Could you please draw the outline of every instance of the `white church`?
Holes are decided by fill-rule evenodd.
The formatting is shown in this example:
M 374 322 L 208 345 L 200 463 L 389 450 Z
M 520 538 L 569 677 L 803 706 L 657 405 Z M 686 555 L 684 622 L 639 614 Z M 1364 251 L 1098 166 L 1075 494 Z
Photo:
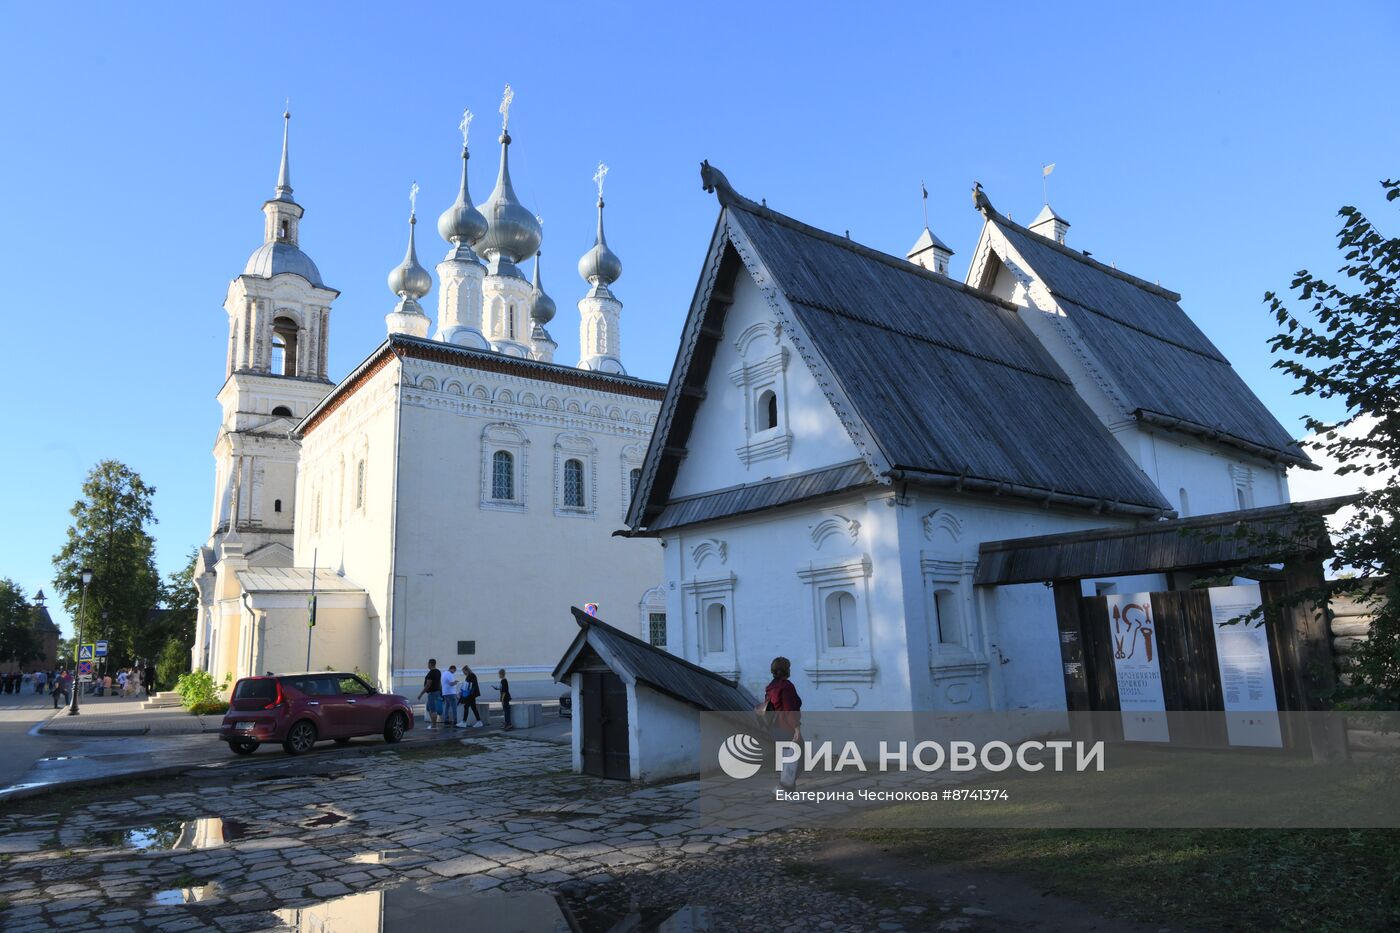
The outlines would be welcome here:
M 1094 529 L 1141 529 L 1165 519 L 1266 507 L 1289 502 L 1287 468 L 1311 466 L 1302 451 L 1179 305 L 1180 295 L 1102 263 L 1066 245 L 1068 223 L 1047 206 L 1028 228 L 997 212 L 978 186 L 973 197 L 985 221 L 964 283 L 948 277 L 951 250 L 926 228 L 906 257 L 894 257 L 804 223 L 739 195 L 708 163 L 701 175 L 721 206 L 628 521 L 631 535 L 664 542 L 665 644 L 673 651 L 761 695 L 773 656 L 788 656 L 805 709 L 909 710 L 1066 709 L 1067 664 L 1048 580 L 992 586 L 977 576 L 986 543 Z M 1156 573 L 1080 581 L 1085 596 L 1167 590 L 1172 583 Z
M 459 195 L 437 221 L 448 251 L 437 267 L 438 300 L 436 329 L 419 303 L 434 283 L 416 257 L 415 217 L 410 217 L 407 254 L 388 279 L 397 302 L 386 316 L 387 338 L 345 377 L 333 382 L 326 371 L 332 307 L 338 296 L 299 244 L 304 210 L 292 194 L 285 113 L 281 166 L 274 196 L 264 204 L 264 240 L 226 292 L 229 338 L 218 438 L 211 532 L 195 572 L 202 605 L 192 663 L 217 678 L 306 669 L 359 669 L 382 686 L 415 692 L 431 657 L 441 666 L 470 664 L 488 679 L 504 666 L 518 695 L 558 695 L 547 676 L 575 633 L 567 607 L 593 602 L 614 619 L 630 617 L 639 629 L 666 630 L 660 544 L 613 536 L 623 523 L 665 388 L 627 375 L 620 351 L 621 302 L 612 289 L 623 268 L 604 237 L 601 165 L 596 234 L 577 267 L 588 288 L 578 303 L 581 357 L 576 366 L 558 364 L 549 330 L 557 305 L 543 290 L 540 271 L 541 221 L 517 199 L 509 173 L 508 88 L 494 191 L 475 207 L 469 193 L 465 118 Z M 533 260 L 532 280 L 519 266 Z M 313 590 L 316 625 L 309 625 Z

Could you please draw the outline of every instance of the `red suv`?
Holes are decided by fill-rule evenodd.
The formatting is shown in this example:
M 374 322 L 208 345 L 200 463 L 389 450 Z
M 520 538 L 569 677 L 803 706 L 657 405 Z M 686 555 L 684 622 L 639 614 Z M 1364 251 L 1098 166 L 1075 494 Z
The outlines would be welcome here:
M 353 673 L 317 672 L 242 678 L 234 686 L 229 709 L 218 733 L 235 754 L 249 755 L 265 742 L 281 742 L 287 753 L 294 755 L 304 754 L 319 740 L 331 739 L 343 745 L 353 737 L 382 734 L 386 742 L 397 743 L 414 724 L 409 702 L 402 696 L 378 692 Z

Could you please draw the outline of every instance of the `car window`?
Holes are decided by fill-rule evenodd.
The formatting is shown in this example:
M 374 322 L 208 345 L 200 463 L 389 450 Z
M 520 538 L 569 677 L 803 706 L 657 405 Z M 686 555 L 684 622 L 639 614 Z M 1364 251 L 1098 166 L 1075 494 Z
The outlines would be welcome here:
M 236 700 L 255 699 L 270 700 L 275 699 L 277 690 L 275 681 L 267 679 L 246 679 L 241 681 L 236 685 L 233 698 Z
M 350 696 L 367 696 L 373 693 L 372 689 L 357 677 L 353 676 L 344 676 L 339 679 L 338 684 L 340 694 Z
M 333 676 L 307 676 L 290 679 L 287 683 L 293 688 L 310 697 L 325 697 L 338 695 L 338 688 L 336 680 Z

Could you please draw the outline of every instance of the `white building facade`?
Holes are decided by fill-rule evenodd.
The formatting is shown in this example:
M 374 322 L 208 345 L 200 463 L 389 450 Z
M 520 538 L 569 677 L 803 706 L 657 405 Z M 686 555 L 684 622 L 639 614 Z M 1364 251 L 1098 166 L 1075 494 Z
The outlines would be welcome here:
M 359 669 L 383 686 L 415 692 L 429 661 L 477 667 L 485 683 L 504 666 L 518 696 L 555 694 L 548 675 L 575 632 L 568 608 L 593 602 L 611 616 L 644 619 L 658 612 L 662 547 L 612 535 L 623 523 L 665 387 L 627 376 L 617 352 L 622 305 L 610 290 L 622 267 L 602 236 L 601 170 L 597 233 L 578 267 L 589 289 L 580 303 L 580 332 L 596 338 L 600 292 L 607 303 L 608 354 L 589 343 L 577 367 L 557 364 L 547 326 L 556 314 L 540 276 L 541 223 L 514 195 L 508 164 L 510 137 L 503 129 L 496 189 L 480 208 L 471 206 L 464 144 L 459 195 L 437 224 L 450 249 L 440 264 L 437 330 L 420 304 L 434 280 L 417 260 L 416 217 L 411 217 L 407 255 L 388 277 L 397 303 L 385 317 L 389 337 L 337 385 L 325 376 L 330 306 L 336 296 L 298 245 L 302 208 L 292 200 L 285 133 L 277 196 L 266 204 L 266 240 L 229 290 L 230 347 L 216 460 L 215 513 L 197 573 L 202 609 L 193 662 L 219 679 L 273 671 Z M 533 258 L 533 282 L 519 267 Z
M 968 285 L 945 276 L 951 251 L 928 233 L 905 262 L 748 202 L 707 165 L 706 184 L 718 191 L 722 209 L 629 521 L 635 535 L 658 537 L 665 545 L 666 644 L 672 650 L 761 694 L 773 656 L 787 656 L 806 709 L 941 710 L 1065 708 L 1064 682 L 1052 594 L 1045 585 L 979 587 L 973 580 L 982 542 L 1136 524 L 1191 510 L 1216 512 L 1287 502 L 1286 467 L 1307 459 L 1176 305 L 1176 296 L 1071 253 L 1050 236 L 1017 227 L 986 206 L 986 224 Z M 1091 287 L 1113 292 L 1112 323 L 1167 346 L 1176 370 L 1146 378 L 1113 376 L 1114 359 L 1092 330 L 1104 309 L 1087 309 Z M 1167 579 L 1152 576 L 1085 582 L 1085 594 L 1167 589 Z M 1195 379 L 1203 391 L 1153 408 L 1178 383 Z M 1202 393 L 1216 393 L 1209 419 L 1199 413 Z

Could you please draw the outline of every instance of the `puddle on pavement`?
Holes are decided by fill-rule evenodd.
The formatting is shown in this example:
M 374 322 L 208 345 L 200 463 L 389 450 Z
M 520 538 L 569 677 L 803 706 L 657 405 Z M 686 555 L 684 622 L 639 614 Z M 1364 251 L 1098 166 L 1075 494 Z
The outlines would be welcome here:
M 15 784 L 0 788 L 0 797 L 2 797 L 20 791 L 28 789 L 42 787 L 50 785 L 55 782 L 47 781 L 40 781 Z
M 126 848 L 142 851 L 187 850 L 212 848 L 246 837 L 250 832 L 248 825 L 242 821 L 213 817 L 190 820 L 169 819 L 141 825 L 91 831 L 88 835 L 89 842 L 97 846 Z
M 152 898 L 152 903 L 164 906 L 171 906 L 203 903 L 219 899 L 221 895 L 217 884 L 210 883 L 196 886 L 165 889 L 155 892 Z
M 55 756 L 45 757 L 37 759 L 37 762 L 51 762 L 71 760 L 83 756 L 68 756 L 64 755 L 62 756 Z
M 377 929 L 385 933 L 419 933 L 424 929 L 454 928 L 466 918 L 490 918 L 492 933 L 623 933 L 698 933 L 712 929 L 706 908 L 639 908 L 629 903 L 621 913 L 598 907 L 579 915 L 570 902 L 547 891 L 510 893 L 474 890 L 470 882 L 447 883 L 422 890 L 411 885 L 344 896 L 302 908 L 274 911 L 279 920 L 301 933 L 348 929 Z M 384 853 L 368 853 L 355 859 L 380 856 Z

